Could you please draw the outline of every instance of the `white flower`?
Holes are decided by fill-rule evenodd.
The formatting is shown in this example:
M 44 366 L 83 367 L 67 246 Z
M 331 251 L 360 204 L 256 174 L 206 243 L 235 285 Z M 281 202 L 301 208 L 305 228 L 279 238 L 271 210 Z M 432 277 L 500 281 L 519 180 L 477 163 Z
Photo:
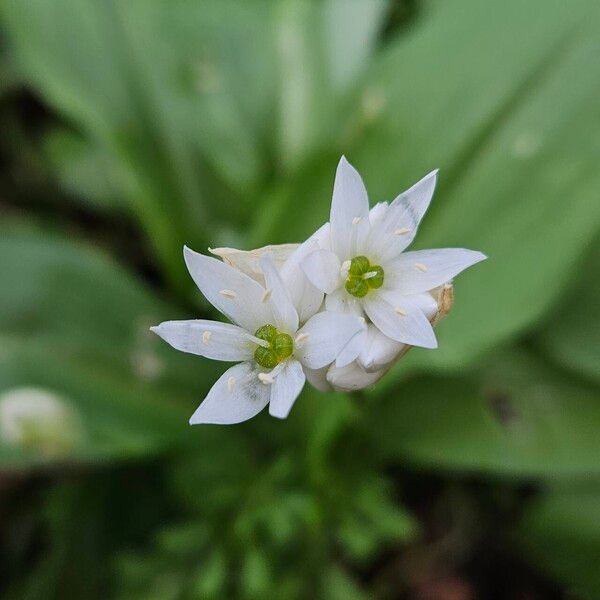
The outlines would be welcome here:
M 8 390 L 0 395 L 0 438 L 9 445 L 32 451 L 47 457 L 55 457 L 67 455 L 79 445 L 83 438 L 84 431 L 82 422 L 74 407 L 63 398 L 49 390 L 30 387 L 21 387 Z
M 415 237 L 419 223 L 428 207 L 435 187 L 437 171 L 432 172 L 389 204 L 381 203 L 369 210 L 367 191 L 358 172 L 342 157 L 338 165 L 335 179 L 329 225 L 320 229 L 310 241 L 317 241 L 320 248 L 306 256 L 300 265 L 314 286 L 326 294 L 325 303 L 326 310 L 339 311 L 369 317 L 369 328 L 363 335 L 351 341 L 360 347 L 358 363 L 362 371 L 379 370 L 402 351 L 404 345 L 437 348 L 437 342 L 431 323 L 438 310 L 436 298 L 431 292 L 468 267 L 486 258 L 481 252 L 455 248 L 404 252 Z
M 260 256 L 259 263 L 265 282 L 264 286 L 243 272 L 219 260 L 184 249 L 185 260 L 191 276 L 207 300 L 235 324 L 229 324 L 206 320 L 169 321 L 151 329 L 176 349 L 213 359 L 240 363 L 228 369 L 213 386 L 205 399 L 190 419 L 190 424 L 207 423 L 230 424 L 242 422 L 256 415 L 268 404 L 270 415 L 286 418 L 305 381 L 305 371 L 317 370 L 336 361 L 341 367 L 356 359 L 358 352 L 345 351 L 343 358 L 338 355 L 351 339 L 365 329 L 364 322 L 353 315 L 327 311 L 314 314 L 321 305 L 322 293 L 306 282 L 297 264 L 308 251 L 314 251 L 311 242 L 296 248 L 286 263 L 286 277 L 291 279 L 296 271 L 299 277 L 287 287 L 284 283 L 284 272 L 280 274 L 270 256 Z M 306 322 L 301 326 L 300 311 Z

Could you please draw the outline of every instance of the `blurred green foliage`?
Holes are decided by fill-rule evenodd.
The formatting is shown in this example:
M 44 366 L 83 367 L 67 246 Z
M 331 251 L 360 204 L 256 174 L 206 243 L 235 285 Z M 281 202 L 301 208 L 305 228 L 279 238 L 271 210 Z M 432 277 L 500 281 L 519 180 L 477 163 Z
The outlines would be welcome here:
M 425 558 L 413 569 L 409 557 L 431 556 L 432 514 L 448 512 L 459 488 L 461 522 L 472 520 L 489 494 L 505 515 L 496 526 L 513 553 L 580 597 L 600 598 L 600 333 L 599 308 L 600 144 L 600 10 L 595 0 L 506 2 L 399 0 L 127 0 L 6 0 L 0 4 L 0 26 L 5 42 L 0 61 L 0 118 L 7 134 L 2 141 L 0 268 L 0 397 L 22 388 L 49 391 L 75 411 L 83 430 L 60 456 L 0 436 L 0 491 L 5 490 L 0 589 L 9 598 L 195 599 L 200 598 L 401 598 L 430 575 Z M 367 396 L 324 395 L 306 389 L 287 422 L 276 422 L 265 415 L 241 426 L 188 428 L 187 419 L 222 367 L 172 351 L 147 331 L 160 320 L 210 314 L 184 270 L 180 247 L 238 246 L 302 240 L 327 219 L 334 167 L 342 152 L 362 171 L 373 202 L 392 198 L 432 168 L 441 167 L 439 188 L 417 239 L 418 247 L 461 246 L 485 251 L 490 260 L 457 280 L 455 309 L 439 329 L 439 351 L 412 350 Z M 446 567 L 457 572 L 478 552 L 469 528 L 461 528 Z M 44 110 L 33 120 L 19 110 L 21 94 L 29 94 Z M 441 480 L 435 503 L 419 480 Z M 469 489 L 467 477 L 474 477 L 487 491 Z

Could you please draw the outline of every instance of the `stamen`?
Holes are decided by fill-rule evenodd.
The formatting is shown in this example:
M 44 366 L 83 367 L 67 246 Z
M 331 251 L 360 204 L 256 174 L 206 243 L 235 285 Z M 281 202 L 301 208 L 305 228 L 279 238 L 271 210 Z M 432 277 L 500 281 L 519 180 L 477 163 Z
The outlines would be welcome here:
M 208 331 L 204 331 L 202 335 L 202 340 L 205 345 L 208 345 L 212 335 L 212 332 Z
M 352 221 L 352 225 L 356 225 L 360 223 L 362 219 L 362 217 L 357 216 L 355 217 L 354 217 Z
M 411 230 L 407 228 L 399 228 L 394 231 L 394 235 L 404 235 L 408 233 L 410 233 Z
M 268 301 L 271 297 L 272 293 L 272 290 L 269 288 L 267 288 L 263 294 L 262 298 L 262 302 L 264 303 Z
M 378 275 L 379 274 L 375 271 L 370 271 L 372 272 L 367 272 L 364 276 L 363 274 L 363 279 L 368 280 L 366 279 L 370 279 Z
M 407 315 L 407 312 L 403 309 L 401 307 L 397 307 L 396 306 L 395 311 L 398 315 L 405 316 Z
M 236 298 L 237 294 L 233 291 L 228 289 L 224 289 L 219 292 L 222 296 L 223 296 L 227 298 L 232 299 Z
M 415 263 L 415 268 L 420 271 L 422 272 L 426 272 L 428 270 L 427 266 L 422 263 Z
M 258 378 L 263 384 L 268 385 L 273 384 L 274 380 L 274 379 L 270 374 L 260 372 L 262 373 L 258 373 Z
M 234 377 L 230 377 L 227 381 L 227 388 L 229 392 L 233 392 L 233 391 L 235 388 L 236 383 L 236 379 Z
M 309 334 L 307 333 L 301 333 L 296 336 L 295 341 L 296 344 L 300 344 L 306 340 L 309 336 Z

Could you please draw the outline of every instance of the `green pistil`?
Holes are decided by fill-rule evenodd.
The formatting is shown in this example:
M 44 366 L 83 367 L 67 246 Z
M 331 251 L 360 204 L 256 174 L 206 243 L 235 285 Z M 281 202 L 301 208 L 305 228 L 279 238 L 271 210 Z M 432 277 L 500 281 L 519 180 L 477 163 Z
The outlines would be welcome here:
M 357 256 L 351 260 L 347 278 L 345 284 L 346 291 L 353 296 L 361 298 L 365 296 L 371 289 L 378 289 L 383 285 L 384 279 L 384 272 L 381 266 L 375 265 L 371 265 L 369 259 L 364 256 Z
M 255 333 L 255 337 L 268 342 L 269 346 L 267 347 L 258 346 L 255 351 L 254 356 L 255 361 L 261 366 L 268 369 L 271 369 L 293 354 L 293 341 L 290 335 L 278 331 L 275 326 L 268 324 L 259 328 Z

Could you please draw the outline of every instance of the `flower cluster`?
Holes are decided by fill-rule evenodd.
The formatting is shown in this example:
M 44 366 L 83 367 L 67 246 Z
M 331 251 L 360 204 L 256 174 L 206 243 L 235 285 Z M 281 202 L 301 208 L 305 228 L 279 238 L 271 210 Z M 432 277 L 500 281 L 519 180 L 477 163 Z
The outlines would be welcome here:
M 247 251 L 225 248 L 210 250 L 222 260 L 184 249 L 184 257 L 190 274 L 205 298 L 232 322 L 226 323 L 207 320 L 167 321 L 151 329 L 176 349 L 212 359 L 239 363 L 224 372 L 191 418 L 190 424 L 207 423 L 232 424 L 252 418 L 268 404 L 271 416 L 286 418 L 307 380 L 319 390 L 358 390 L 374 383 L 412 346 L 434 348 L 438 345 L 432 326 L 449 311 L 452 303 L 452 277 L 486 257 L 482 253 L 463 249 L 405 251 L 414 238 L 434 192 L 437 170 L 431 173 L 389 203 L 382 202 L 369 209 L 367 191 L 359 174 L 342 156 L 336 173 L 329 221 L 302 244 L 286 244 Z

